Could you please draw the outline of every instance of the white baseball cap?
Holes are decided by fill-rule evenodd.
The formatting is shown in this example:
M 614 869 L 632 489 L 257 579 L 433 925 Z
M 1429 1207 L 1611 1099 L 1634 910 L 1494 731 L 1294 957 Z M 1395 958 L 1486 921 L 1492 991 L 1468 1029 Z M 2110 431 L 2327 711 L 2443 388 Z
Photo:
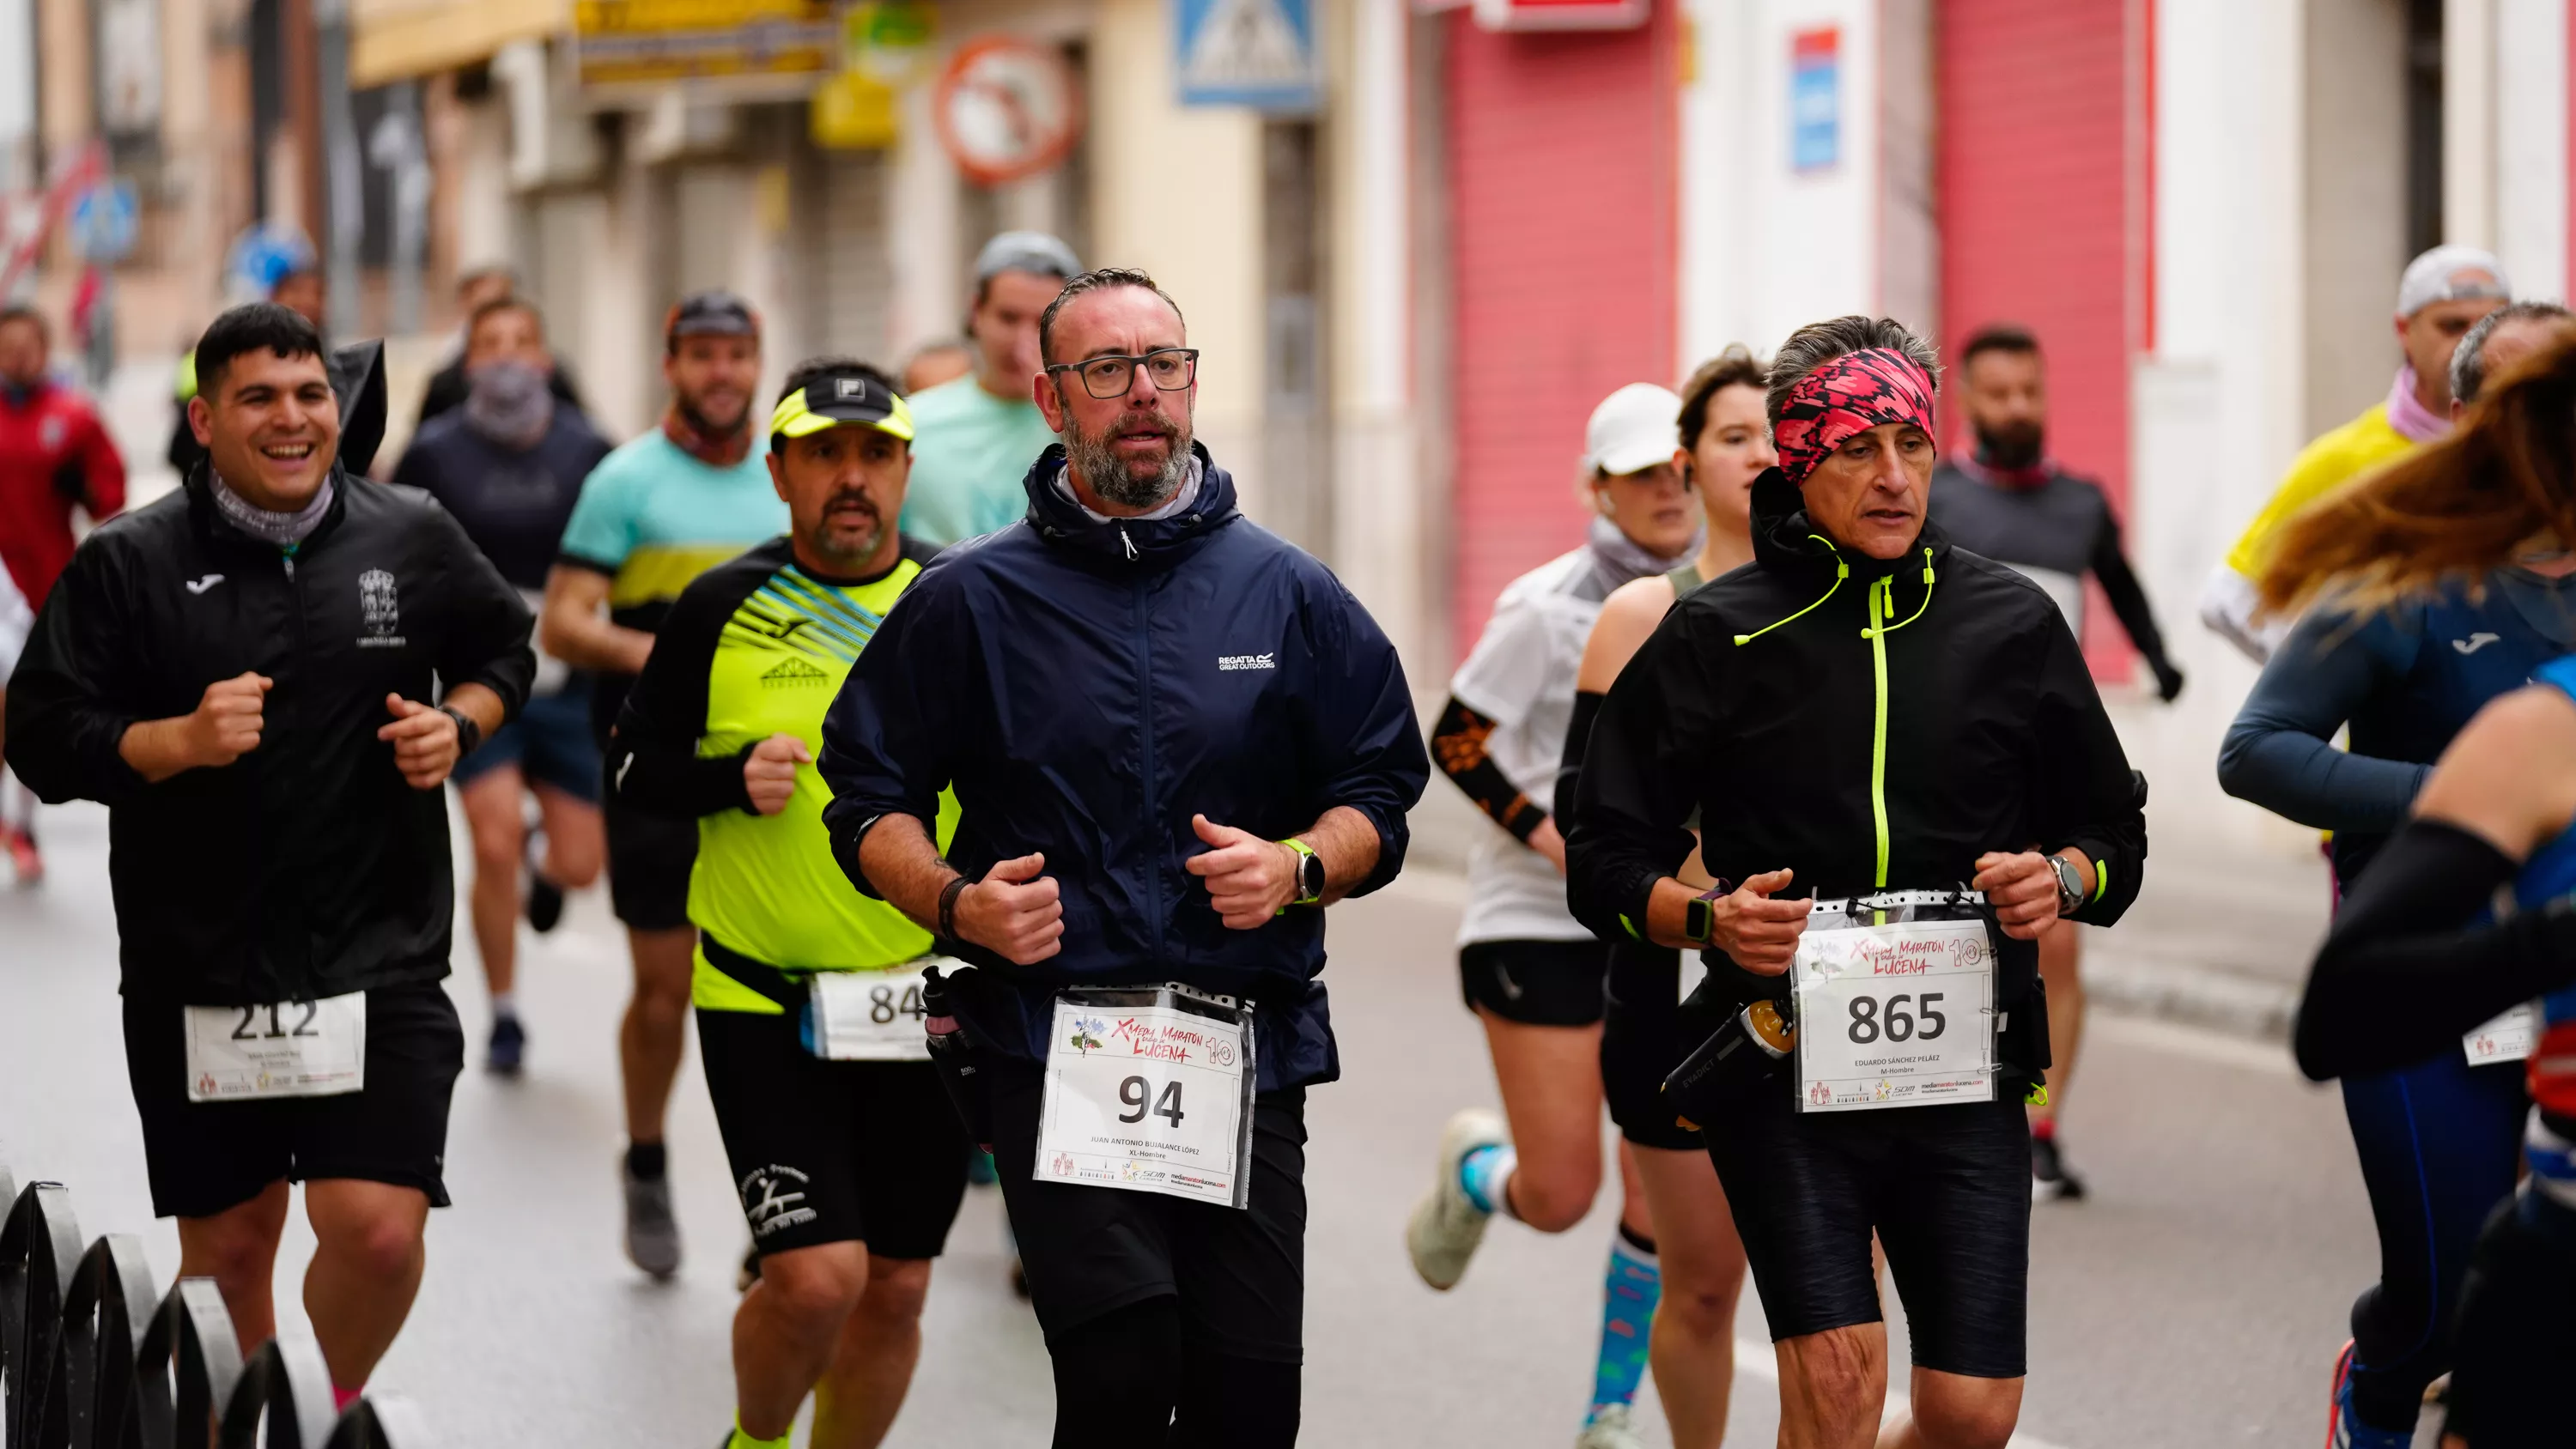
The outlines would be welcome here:
M 2409 319 L 2426 306 L 2438 301 L 2484 299 L 2510 300 L 2510 283 L 2499 259 L 2490 251 L 2465 245 L 2447 244 L 2428 249 L 2413 259 L 2403 273 L 2398 291 L 2397 316 Z
M 1587 423 L 1585 469 L 1614 476 L 1639 472 L 1670 461 L 1679 448 L 1677 420 L 1681 405 L 1680 397 L 1664 387 L 1636 382 L 1615 390 L 1594 409 Z

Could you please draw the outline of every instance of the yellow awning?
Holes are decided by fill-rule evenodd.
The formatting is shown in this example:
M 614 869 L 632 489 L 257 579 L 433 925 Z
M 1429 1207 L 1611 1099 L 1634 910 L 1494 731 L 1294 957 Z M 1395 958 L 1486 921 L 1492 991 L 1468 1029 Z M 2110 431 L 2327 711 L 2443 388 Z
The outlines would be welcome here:
M 351 85 L 363 88 L 483 61 L 509 42 L 567 33 L 572 27 L 572 0 L 354 0 L 352 7 Z

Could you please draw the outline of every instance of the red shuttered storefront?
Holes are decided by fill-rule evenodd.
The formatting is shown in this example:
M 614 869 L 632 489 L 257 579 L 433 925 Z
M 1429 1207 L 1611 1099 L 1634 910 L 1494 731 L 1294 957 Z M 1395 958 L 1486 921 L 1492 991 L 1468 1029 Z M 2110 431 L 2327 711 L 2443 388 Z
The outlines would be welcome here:
M 2067 467 L 2100 480 L 2124 520 L 2129 512 L 2132 359 L 2152 345 L 2150 224 L 2152 0 L 1940 0 L 1934 7 L 1938 105 L 1938 196 L 1944 355 L 1982 324 L 2009 320 L 2031 327 L 2046 350 L 2050 396 L 2049 448 Z M 2097 598 L 2085 643 L 2098 671 L 2125 675 L 2128 650 L 2116 622 Z M 1969 447 L 1967 430 L 1954 401 L 1944 407 L 1944 447 Z
M 1586 515 L 1576 491 L 1585 420 L 1595 404 L 1619 385 L 1640 380 L 1672 385 L 1677 328 L 1677 85 L 1675 0 L 1658 0 L 1647 26 L 1610 32 L 1494 33 L 1479 29 L 1466 10 L 1451 13 L 1444 83 L 1455 327 L 1452 378 L 1455 426 L 1453 636 L 1458 657 L 1472 647 L 1497 593 L 1512 577 L 1581 542 Z

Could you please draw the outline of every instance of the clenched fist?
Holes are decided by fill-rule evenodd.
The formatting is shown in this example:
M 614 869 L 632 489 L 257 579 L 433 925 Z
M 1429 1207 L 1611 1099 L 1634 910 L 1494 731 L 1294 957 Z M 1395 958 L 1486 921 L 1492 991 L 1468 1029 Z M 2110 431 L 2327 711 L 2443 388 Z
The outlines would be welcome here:
M 775 816 L 783 810 L 794 794 L 799 767 L 811 763 L 811 755 L 801 740 L 793 735 L 778 732 L 752 747 L 743 764 L 746 792 L 753 809 L 762 816 Z
M 441 710 L 388 693 L 386 704 L 395 721 L 378 729 L 377 738 L 395 745 L 395 762 L 404 779 L 414 790 L 431 790 L 443 783 L 461 755 L 458 725 L 454 717 Z
M 189 764 L 199 767 L 223 767 L 259 746 L 264 723 L 264 695 L 274 682 L 267 677 L 249 672 L 207 686 L 196 709 L 185 719 Z
M 1040 852 L 994 864 L 982 879 L 964 888 L 954 903 L 953 918 L 956 934 L 967 942 L 982 946 L 1019 965 L 1031 965 L 1060 953 L 1063 925 L 1058 883 L 1042 874 L 1046 858 Z

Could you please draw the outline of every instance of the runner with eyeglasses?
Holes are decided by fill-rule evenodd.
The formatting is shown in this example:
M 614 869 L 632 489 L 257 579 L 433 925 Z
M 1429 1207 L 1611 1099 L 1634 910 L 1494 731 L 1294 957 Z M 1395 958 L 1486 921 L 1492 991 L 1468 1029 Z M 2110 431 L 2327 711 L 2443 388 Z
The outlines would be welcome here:
M 1071 279 L 1043 316 L 1035 398 L 1063 439 L 1028 470 L 1024 521 L 950 552 L 916 581 L 862 655 L 824 727 L 825 819 L 841 866 L 971 965 L 946 979 L 930 1027 L 935 1058 L 976 1067 L 951 1081 L 974 1136 L 992 1146 L 1056 1377 L 1058 1448 L 1186 1442 L 1264 1449 L 1296 1441 L 1303 1351 L 1305 1090 L 1339 1075 L 1321 972 L 1327 903 L 1380 887 L 1398 871 L 1428 764 L 1394 648 L 1325 567 L 1239 514 L 1232 480 L 1192 438 L 1196 356 L 1177 308 L 1142 271 L 1106 268 Z M 932 835 L 941 789 L 952 786 L 961 815 L 944 855 Z

